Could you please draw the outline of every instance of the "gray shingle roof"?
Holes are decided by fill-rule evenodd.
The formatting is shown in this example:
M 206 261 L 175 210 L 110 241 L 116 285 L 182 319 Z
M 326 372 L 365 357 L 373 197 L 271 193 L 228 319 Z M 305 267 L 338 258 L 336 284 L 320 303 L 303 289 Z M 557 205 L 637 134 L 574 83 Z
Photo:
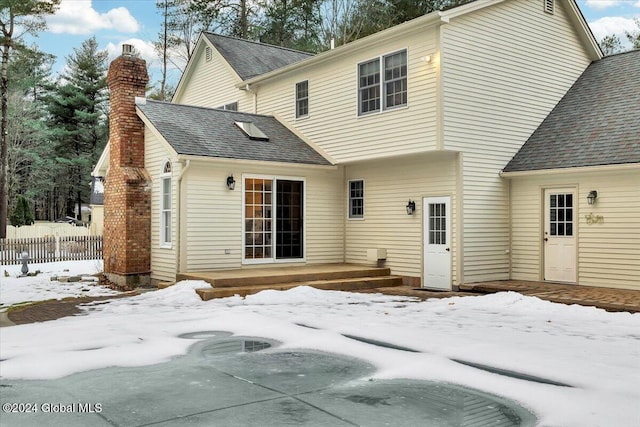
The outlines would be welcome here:
M 210 33 L 203 33 L 207 38 L 216 48 L 230 65 L 243 80 L 246 80 L 313 56 L 312 54 L 267 44 Z
M 220 158 L 321 165 L 332 164 L 272 116 L 256 115 L 245 113 L 147 100 L 145 105 L 138 105 L 139 109 L 174 149 L 179 154 Z M 268 141 L 252 140 L 234 123 L 238 121 L 246 121 L 254 123 L 269 139 Z
M 607 57 L 592 63 L 580 77 L 505 168 L 505 172 L 525 171 L 632 163 L 640 163 L 640 50 Z

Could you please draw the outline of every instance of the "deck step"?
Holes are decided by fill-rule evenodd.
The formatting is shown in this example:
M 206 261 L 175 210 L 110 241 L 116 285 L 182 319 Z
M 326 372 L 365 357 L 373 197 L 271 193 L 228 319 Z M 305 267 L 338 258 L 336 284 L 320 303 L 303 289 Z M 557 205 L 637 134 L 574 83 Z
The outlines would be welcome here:
M 297 272 L 290 270 L 284 273 L 279 273 L 275 271 L 271 274 L 265 274 L 258 276 L 248 268 L 243 276 L 232 277 L 223 277 L 217 278 L 204 276 L 198 273 L 181 273 L 177 275 L 177 281 L 186 280 L 203 280 L 209 283 L 213 287 L 217 288 L 224 287 L 234 287 L 264 285 L 271 285 L 285 283 L 297 283 L 324 280 L 359 278 L 389 276 L 390 272 L 390 268 L 382 268 L 373 267 L 367 268 L 341 270 L 312 272 L 301 270 Z
M 168 282 L 164 281 L 166 282 L 158 282 L 157 284 L 157 288 L 160 289 L 164 289 L 169 287 L 175 285 L 176 282 Z
M 352 291 L 364 289 L 371 289 L 381 287 L 402 286 L 402 277 L 386 275 L 384 276 L 354 277 L 325 280 L 301 281 L 291 281 L 284 283 L 279 283 L 257 284 L 241 286 L 226 286 L 218 287 L 216 281 L 216 287 L 195 289 L 199 296 L 205 301 L 215 298 L 222 298 L 236 295 L 243 296 L 254 294 L 264 290 L 286 290 L 303 285 L 325 290 Z

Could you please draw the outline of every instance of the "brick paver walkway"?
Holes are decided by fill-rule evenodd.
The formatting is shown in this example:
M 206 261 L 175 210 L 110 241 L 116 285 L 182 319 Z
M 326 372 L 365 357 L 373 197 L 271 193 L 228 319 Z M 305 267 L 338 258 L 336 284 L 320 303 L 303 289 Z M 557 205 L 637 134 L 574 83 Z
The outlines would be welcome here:
M 400 295 L 417 297 L 421 299 L 440 298 L 455 296 L 471 296 L 498 292 L 513 291 L 529 296 L 537 297 L 541 299 L 559 303 L 593 306 L 610 311 L 627 311 L 633 313 L 640 312 L 640 290 L 613 289 L 609 288 L 559 284 L 540 282 L 506 280 L 461 285 L 459 292 L 451 292 L 420 290 L 406 286 L 365 290 L 360 292 L 380 292 L 390 295 Z
M 128 292 L 126 293 L 109 296 L 69 298 L 58 300 L 53 300 L 36 303 L 22 307 L 16 308 L 8 312 L 8 319 L 15 324 L 22 324 L 54 320 L 63 317 L 75 315 L 83 313 L 79 306 L 86 303 L 111 299 L 129 297 L 139 294 L 136 292 Z
M 468 296 L 505 291 L 512 291 L 554 302 L 598 307 L 610 311 L 627 311 L 633 313 L 640 312 L 640 291 L 608 288 L 521 281 L 495 281 L 462 285 L 459 292 L 444 292 L 421 290 L 405 286 L 364 290 L 360 292 L 375 293 L 380 292 L 391 295 L 406 296 L 413 296 L 421 299 L 442 298 L 453 296 Z M 47 301 L 11 310 L 8 314 L 9 320 L 15 324 L 20 324 L 46 321 L 79 314 L 82 312 L 78 305 L 96 301 L 133 296 L 137 292 L 130 292 L 113 296 L 70 298 L 58 301 Z

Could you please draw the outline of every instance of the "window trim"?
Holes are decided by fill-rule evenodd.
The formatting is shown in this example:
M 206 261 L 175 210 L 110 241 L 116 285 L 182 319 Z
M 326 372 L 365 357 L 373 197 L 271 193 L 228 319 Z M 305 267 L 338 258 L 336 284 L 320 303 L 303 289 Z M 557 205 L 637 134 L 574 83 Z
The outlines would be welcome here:
M 347 185 L 347 220 L 365 220 L 365 194 L 366 196 L 365 187 L 365 180 L 361 178 L 357 179 L 352 179 L 348 180 Z M 352 207 L 351 186 L 353 182 L 362 182 L 362 214 L 357 216 L 353 215 Z
M 159 229 L 159 243 L 161 248 L 172 248 L 173 244 L 173 195 L 172 164 L 168 159 L 163 162 L 160 177 L 160 184 L 159 195 L 160 199 L 159 210 L 160 214 Z M 164 205 L 165 199 L 165 182 L 169 181 L 169 204 L 168 208 Z M 167 212 L 168 214 L 168 234 L 167 231 Z
M 301 119 L 309 117 L 309 81 L 308 79 L 296 83 L 294 88 L 295 94 L 294 93 L 295 101 L 295 119 Z M 304 83 L 306 83 L 306 97 L 298 98 L 298 86 Z M 299 102 L 306 101 L 306 114 L 299 114 Z
M 356 63 L 356 70 L 357 110 L 357 117 L 361 117 L 378 114 L 388 111 L 393 111 L 399 109 L 407 108 L 409 104 L 408 94 L 410 93 L 409 86 L 409 51 L 408 46 L 400 49 L 385 53 L 378 56 Z M 406 85 L 407 99 L 406 103 L 389 107 L 386 106 L 386 88 L 385 71 L 384 67 L 385 59 L 401 52 L 406 52 L 406 62 L 407 72 L 404 78 L 407 82 Z M 378 72 L 380 77 L 378 84 L 380 91 L 380 106 L 377 110 L 373 110 L 365 112 L 361 112 L 361 98 L 360 75 L 360 66 L 377 60 L 379 68 Z

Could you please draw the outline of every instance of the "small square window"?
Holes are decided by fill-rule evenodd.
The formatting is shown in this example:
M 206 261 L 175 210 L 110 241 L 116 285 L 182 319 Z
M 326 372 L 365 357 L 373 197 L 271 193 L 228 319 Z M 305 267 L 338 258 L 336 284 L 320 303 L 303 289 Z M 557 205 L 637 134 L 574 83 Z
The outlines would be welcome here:
M 353 180 L 349 182 L 349 215 L 348 215 L 350 219 L 359 219 L 364 218 L 364 180 Z
M 296 118 L 299 118 L 308 116 L 309 110 L 308 82 L 309 81 L 304 81 L 296 84 Z

